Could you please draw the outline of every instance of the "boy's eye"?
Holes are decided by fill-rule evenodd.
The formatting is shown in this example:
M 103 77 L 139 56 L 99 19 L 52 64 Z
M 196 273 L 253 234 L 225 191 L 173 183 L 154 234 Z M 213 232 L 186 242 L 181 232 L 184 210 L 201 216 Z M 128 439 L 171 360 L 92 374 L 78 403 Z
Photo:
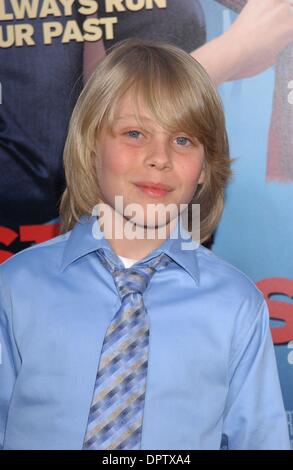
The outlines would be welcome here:
M 127 132 L 127 135 L 132 138 L 134 139 L 138 139 L 140 137 L 141 133 L 140 131 L 135 130 L 131 130 Z
M 190 139 L 186 137 L 182 136 L 180 136 L 175 139 L 177 144 L 181 146 L 186 146 L 192 143 Z

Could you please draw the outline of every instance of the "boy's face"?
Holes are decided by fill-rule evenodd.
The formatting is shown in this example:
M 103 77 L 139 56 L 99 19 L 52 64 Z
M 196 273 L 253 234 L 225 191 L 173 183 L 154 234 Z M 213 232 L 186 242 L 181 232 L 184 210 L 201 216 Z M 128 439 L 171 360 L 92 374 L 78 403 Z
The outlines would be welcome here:
M 141 123 L 137 123 L 135 106 L 132 102 L 130 94 L 126 94 L 117 107 L 113 127 L 113 135 L 107 128 L 102 130 L 98 140 L 99 154 L 97 164 L 101 195 L 103 202 L 114 208 L 115 204 L 115 196 L 123 196 L 124 217 L 141 226 L 158 226 L 164 225 L 174 218 L 173 212 L 163 214 L 162 219 L 159 215 L 155 225 L 147 218 L 147 209 L 149 205 L 160 204 L 164 207 L 172 203 L 179 209 L 179 204 L 188 204 L 192 199 L 198 183 L 202 183 L 204 179 L 204 147 L 193 137 L 189 137 L 182 128 L 182 132 L 172 133 L 161 127 L 144 104 L 140 103 L 138 112 Z M 135 217 L 125 216 L 125 207 L 132 202 L 140 205 L 142 217 L 136 212 Z M 152 187 L 151 184 L 163 186 Z

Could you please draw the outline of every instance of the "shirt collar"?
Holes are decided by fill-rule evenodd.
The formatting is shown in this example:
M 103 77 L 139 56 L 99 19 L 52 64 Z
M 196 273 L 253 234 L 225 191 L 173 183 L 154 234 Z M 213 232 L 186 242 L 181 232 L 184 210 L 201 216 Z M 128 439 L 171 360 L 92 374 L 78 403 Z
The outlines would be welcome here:
M 83 215 L 73 228 L 69 235 L 62 259 L 61 270 L 65 270 L 69 265 L 78 259 L 101 248 L 106 250 L 107 254 L 115 264 L 123 266 L 120 259 L 113 250 L 111 246 L 105 238 L 99 224 L 98 220 L 95 216 Z M 163 252 L 172 258 L 178 264 L 189 273 L 198 285 L 200 279 L 198 262 L 196 254 L 192 257 L 190 251 L 196 251 L 199 245 L 197 242 L 193 241 L 191 236 L 182 225 L 177 222 L 177 224 L 170 237 L 163 241 L 161 245 L 150 253 L 141 261 L 145 262 Z

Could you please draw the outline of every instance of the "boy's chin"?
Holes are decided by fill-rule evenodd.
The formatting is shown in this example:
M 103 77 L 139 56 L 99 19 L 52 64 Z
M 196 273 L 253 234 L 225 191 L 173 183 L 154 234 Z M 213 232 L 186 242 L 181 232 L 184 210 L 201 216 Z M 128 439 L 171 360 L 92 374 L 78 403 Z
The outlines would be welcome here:
M 158 218 L 155 220 L 150 220 L 149 221 L 147 217 L 135 217 L 129 218 L 131 217 L 124 216 L 124 218 L 129 226 L 133 225 L 133 229 L 155 231 L 160 229 L 169 228 L 169 227 L 177 222 L 177 217 Z

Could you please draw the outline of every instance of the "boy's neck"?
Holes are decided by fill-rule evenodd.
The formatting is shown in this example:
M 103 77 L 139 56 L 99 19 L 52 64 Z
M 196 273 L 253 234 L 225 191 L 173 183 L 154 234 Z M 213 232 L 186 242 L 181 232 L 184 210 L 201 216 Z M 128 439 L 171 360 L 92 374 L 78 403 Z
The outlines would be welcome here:
M 176 219 L 167 224 L 159 230 L 155 228 L 153 229 L 148 228 L 148 231 L 140 226 L 136 226 L 120 215 L 115 214 L 115 210 L 112 210 L 112 223 L 106 223 L 110 220 L 104 218 L 99 220 L 100 229 L 115 253 L 120 256 L 137 260 L 142 259 L 157 248 L 164 243 L 165 240 L 169 237 L 177 222 Z M 128 228 L 133 227 L 133 231 L 139 234 L 140 238 L 129 239 L 125 234 L 127 234 L 127 229 L 125 231 L 126 223 Z M 122 236 L 115 237 L 115 234 L 122 234 Z

